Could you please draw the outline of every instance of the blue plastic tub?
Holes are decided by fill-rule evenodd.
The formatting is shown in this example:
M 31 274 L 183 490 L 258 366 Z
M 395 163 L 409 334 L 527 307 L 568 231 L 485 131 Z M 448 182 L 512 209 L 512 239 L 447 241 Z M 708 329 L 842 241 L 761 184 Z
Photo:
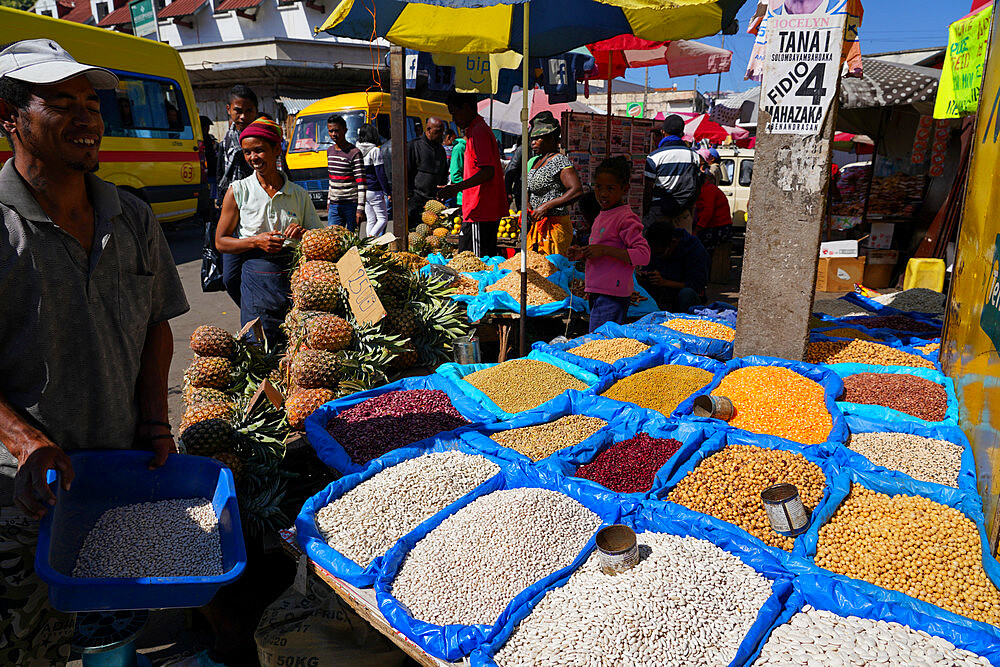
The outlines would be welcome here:
M 69 453 L 76 476 L 69 492 L 57 486 L 50 471 L 50 481 L 58 502 L 42 519 L 35 561 L 36 572 L 48 584 L 50 602 L 56 609 L 69 612 L 198 607 L 208 603 L 220 587 L 236 580 L 243 572 L 247 561 L 233 478 L 230 470 L 211 458 L 173 454 L 161 468 L 151 471 L 147 468 L 151 455 L 148 451 L 88 450 Z M 201 577 L 75 578 L 71 575 L 77 556 L 89 531 L 103 512 L 117 506 L 146 502 L 193 497 L 211 498 L 219 521 L 223 575 Z

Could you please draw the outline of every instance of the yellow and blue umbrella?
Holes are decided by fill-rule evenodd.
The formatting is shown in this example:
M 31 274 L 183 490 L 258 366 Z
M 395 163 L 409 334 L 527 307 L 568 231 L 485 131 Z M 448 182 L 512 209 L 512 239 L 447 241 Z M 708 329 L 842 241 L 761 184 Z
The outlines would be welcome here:
M 369 40 L 373 34 L 401 46 L 434 53 L 475 54 L 525 50 L 523 9 L 517 4 L 492 3 L 488 0 L 403 1 L 399 0 L 342 0 L 319 30 L 338 36 Z M 530 0 L 528 48 L 532 56 L 552 56 L 583 45 L 626 34 L 654 41 L 692 39 L 716 34 L 731 24 L 744 0 Z

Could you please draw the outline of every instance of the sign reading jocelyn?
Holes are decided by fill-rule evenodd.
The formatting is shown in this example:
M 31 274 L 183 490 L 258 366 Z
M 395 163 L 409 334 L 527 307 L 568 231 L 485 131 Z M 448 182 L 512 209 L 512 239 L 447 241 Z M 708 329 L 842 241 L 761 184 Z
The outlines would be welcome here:
M 837 89 L 845 21 L 844 14 L 817 13 L 802 15 L 776 15 L 769 19 L 766 57 L 763 79 L 762 107 L 771 116 L 766 130 L 773 134 L 818 135 Z

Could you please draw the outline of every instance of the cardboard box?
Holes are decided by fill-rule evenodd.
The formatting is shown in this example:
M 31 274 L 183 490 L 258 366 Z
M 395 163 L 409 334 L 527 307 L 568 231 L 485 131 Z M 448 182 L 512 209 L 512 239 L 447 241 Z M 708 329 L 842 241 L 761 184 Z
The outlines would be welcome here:
M 820 258 L 837 257 L 847 257 L 854 258 L 858 257 L 858 252 L 859 242 L 856 240 L 847 240 L 843 241 L 834 241 L 821 243 Z
M 866 261 L 863 284 L 867 287 L 878 289 L 888 287 L 898 260 L 899 252 L 895 250 L 885 250 L 870 248 L 866 248 L 864 253 Z
M 852 291 L 855 283 L 863 283 L 865 268 L 865 257 L 834 257 L 832 258 L 821 258 L 818 263 L 817 280 L 817 290 L 827 292 L 843 292 Z

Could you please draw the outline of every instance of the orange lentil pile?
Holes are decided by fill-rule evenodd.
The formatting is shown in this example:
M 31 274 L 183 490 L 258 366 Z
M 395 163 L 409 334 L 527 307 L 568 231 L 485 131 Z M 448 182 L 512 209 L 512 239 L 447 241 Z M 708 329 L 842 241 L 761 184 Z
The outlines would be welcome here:
M 850 341 L 818 341 L 810 342 L 807 347 L 805 361 L 812 364 L 862 363 L 895 366 L 905 366 L 934 369 L 933 363 L 921 357 L 881 344 L 859 340 Z
M 705 320 L 676 318 L 665 322 L 661 325 L 673 330 L 695 336 L 717 339 L 729 342 L 734 342 L 735 332 L 731 327 L 715 322 Z
M 726 375 L 712 394 L 729 398 L 735 406 L 735 416 L 728 422 L 731 426 L 753 432 L 781 437 L 804 444 L 818 444 L 826 441 L 832 428 L 832 418 L 825 404 L 823 386 L 789 369 L 777 366 L 751 366 L 735 370 Z

